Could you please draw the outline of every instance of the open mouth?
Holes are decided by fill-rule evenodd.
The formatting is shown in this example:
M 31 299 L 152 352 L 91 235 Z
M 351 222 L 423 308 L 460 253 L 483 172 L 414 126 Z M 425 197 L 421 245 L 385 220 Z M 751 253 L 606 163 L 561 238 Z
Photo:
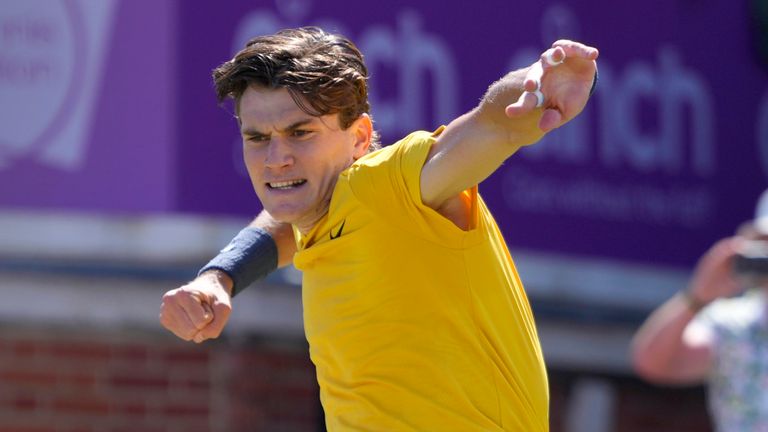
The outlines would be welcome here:
M 306 180 L 300 179 L 302 180 L 295 180 L 275 182 L 268 182 L 267 185 L 269 189 L 276 190 L 289 190 L 301 186 L 306 183 Z

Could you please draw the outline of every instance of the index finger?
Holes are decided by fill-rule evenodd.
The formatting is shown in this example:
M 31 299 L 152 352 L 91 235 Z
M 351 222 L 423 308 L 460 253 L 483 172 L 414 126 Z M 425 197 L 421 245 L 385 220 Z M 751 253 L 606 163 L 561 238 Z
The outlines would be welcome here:
M 201 343 L 209 338 L 204 334 L 209 326 L 210 328 L 210 323 L 215 321 L 215 317 L 207 324 L 207 325 L 197 329 L 199 330 L 193 335 L 192 340 L 196 343 Z M 211 307 L 207 302 L 202 302 L 201 304 L 209 316 L 214 317 L 215 316 Z
M 599 56 L 599 52 L 597 49 L 575 41 L 562 39 L 557 41 L 552 44 L 553 48 L 559 47 L 564 50 L 566 58 L 571 57 L 577 57 L 590 60 L 595 60 Z
M 213 305 L 214 311 L 212 314 L 214 318 L 205 328 L 201 329 L 195 339 L 196 342 L 200 342 L 207 339 L 211 339 L 219 337 L 223 330 L 228 320 L 231 310 L 231 306 L 227 303 L 219 302 Z
M 179 305 L 193 326 L 199 330 L 205 327 L 213 318 L 212 310 L 205 298 L 200 292 L 190 291 L 187 296 L 182 296 L 179 300 Z

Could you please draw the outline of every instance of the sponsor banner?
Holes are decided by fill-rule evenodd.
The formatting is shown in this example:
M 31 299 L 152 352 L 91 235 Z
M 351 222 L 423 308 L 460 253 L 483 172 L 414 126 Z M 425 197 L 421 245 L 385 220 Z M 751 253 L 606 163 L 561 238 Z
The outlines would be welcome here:
M 170 2 L 119 2 L 115 0 L 10 0 L 0 3 L 0 208 L 64 209 L 101 212 L 169 210 L 175 207 L 175 150 L 172 69 L 175 57 L 174 34 L 174 4 Z
M 240 157 L 240 145 L 231 105 L 217 106 L 209 72 L 237 51 L 249 37 L 287 27 L 317 25 L 349 35 L 363 51 L 370 69 L 373 118 L 387 144 L 416 129 L 433 129 L 475 106 L 489 84 L 507 71 L 528 64 L 555 39 L 572 37 L 601 49 L 599 88 L 584 113 L 575 121 L 516 154 L 480 187 L 512 248 L 673 265 L 690 265 L 712 242 L 752 216 L 755 198 L 768 184 L 768 96 L 765 30 L 756 2 L 681 2 L 617 4 L 587 0 L 580 2 L 514 2 L 494 0 L 451 7 L 436 1 L 355 2 L 318 0 L 233 0 L 223 4 L 199 0 L 157 2 L 111 2 L 60 0 L 54 8 L 29 7 L 33 12 L 15 12 L 34 1 L 9 1 L 0 6 L 0 125 L 0 206 L 136 211 L 165 210 L 209 214 L 251 215 L 260 210 Z

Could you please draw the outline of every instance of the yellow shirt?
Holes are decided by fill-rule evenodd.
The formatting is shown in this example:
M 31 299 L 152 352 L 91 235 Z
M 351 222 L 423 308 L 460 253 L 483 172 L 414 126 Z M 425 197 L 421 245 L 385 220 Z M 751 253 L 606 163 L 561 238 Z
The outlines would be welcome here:
M 339 176 L 326 217 L 305 237 L 295 230 L 299 247 L 293 263 L 303 272 L 303 297 L 305 330 L 321 391 L 321 398 L 329 431 L 548 431 L 548 387 L 546 373 L 532 313 L 521 283 L 503 239 L 491 215 L 474 188 L 463 193 L 471 206 L 473 223 L 466 232 L 421 202 L 419 176 L 429 150 L 441 128 L 436 133 L 416 132 L 396 144 L 362 158 Z

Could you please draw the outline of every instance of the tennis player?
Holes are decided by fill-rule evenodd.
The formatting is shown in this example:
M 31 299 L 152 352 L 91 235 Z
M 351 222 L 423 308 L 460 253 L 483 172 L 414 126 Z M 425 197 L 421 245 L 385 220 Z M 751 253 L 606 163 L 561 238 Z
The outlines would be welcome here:
M 522 146 L 532 144 L 582 111 L 595 85 L 598 50 L 570 40 L 556 41 L 532 66 L 510 73 L 491 85 L 477 107 L 434 131 L 416 131 L 392 145 L 379 150 L 367 99 L 367 71 L 361 54 L 349 39 L 314 28 L 299 28 L 255 38 L 232 59 L 213 71 L 219 99 L 234 98 L 243 144 L 243 154 L 252 183 L 265 211 L 210 262 L 193 282 L 165 294 L 159 316 L 164 326 L 183 339 L 199 342 L 219 335 L 229 316 L 232 296 L 256 279 L 291 261 L 303 272 L 304 323 L 329 431 L 548 431 L 548 383 L 534 319 L 520 279 L 495 221 L 478 193 L 478 185 Z

